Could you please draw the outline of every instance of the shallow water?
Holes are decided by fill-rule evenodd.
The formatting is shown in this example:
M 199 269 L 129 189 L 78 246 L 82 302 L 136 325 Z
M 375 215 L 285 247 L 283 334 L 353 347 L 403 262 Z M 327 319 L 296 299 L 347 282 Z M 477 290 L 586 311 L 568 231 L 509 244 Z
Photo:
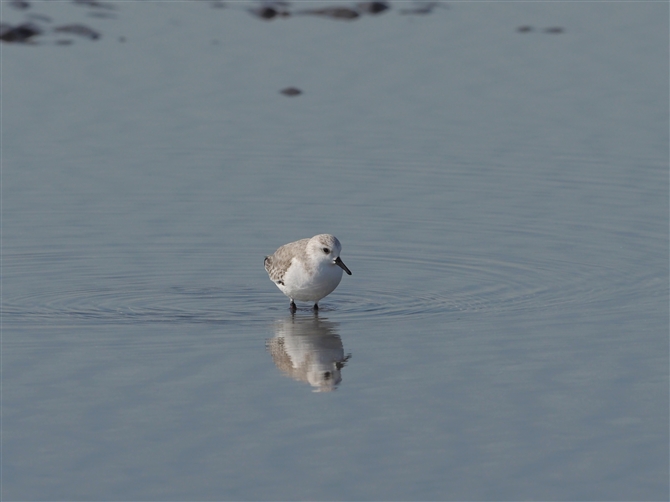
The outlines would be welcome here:
M 261 21 L 236 4 L 217 10 L 207 3 L 121 3 L 105 17 L 90 17 L 93 7 L 47 2 L 27 10 L 51 16 L 53 24 L 80 21 L 102 32 L 101 40 L 55 45 L 62 35 L 44 34 L 32 44 L 2 44 L 2 319 L 3 499 L 40 500 L 520 500 L 663 500 L 668 498 L 668 9 L 666 4 L 455 4 L 423 16 L 403 16 L 398 2 L 385 14 L 346 21 L 305 17 Z M 292 317 L 287 300 L 268 279 L 261 260 L 283 243 L 326 231 L 340 237 L 343 259 L 352 272 L 322 304 L 318 317 L 305 306 Z M 3 22 L 18 22 L 27 14 L 2 4 Z M 291 85 L 304 93 L 290 98 L 278 92 Z

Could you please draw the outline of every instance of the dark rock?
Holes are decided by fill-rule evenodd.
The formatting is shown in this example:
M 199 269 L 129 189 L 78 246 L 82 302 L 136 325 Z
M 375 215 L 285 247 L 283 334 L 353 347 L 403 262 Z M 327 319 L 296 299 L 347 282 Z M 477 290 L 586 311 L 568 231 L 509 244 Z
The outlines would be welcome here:
M 353 9 L 346 7 L 323 7 L 325 8 L 303 10 L 296 13 L 300 13 L 298 14 L 315 15 L 329 17 L 336 19 L 352 20 L 357 18 L 360 16 L 359 12 Z
M 101 2 L 97 0 L 73 0 L 74 3 L 78 5 L 87 7 L 103 9 L 114 10 L 115 6 L 109 3 Z
M 400 14 L 407 15 L 426 15 L 432 13 L 434 8 L 439 6 L 446 7 L 446 6 L 439 2 L 435 1 L 428 2 L 420 2 L 414 7 L 399 10 Z
M 291 97 L 300 95 L 303 92 L 299 89 L 294 87 L 288 87 L 280 91 L 283 94 L 287 96 L 291 96 Z
M 12 1 L 8 4 L 15 9 L 20 10 L 25 10 L 29 8 L 30 6 L 29 2 L 25 0 L 10 0 Z
M 390 9 L 390 5 L 384 1 L 370 1 L 368 2 L 361 2 L 356 5 L 357 9 L 361 12 L 372 14 L 378 14 L 387 10 Z
M 61 33 L 68 33 L 84 37 L 92 40 L 96 40 L 101 37 L 100 33 L 84 25 L 78 24 L 71 24 L 54 28 L 54 32 Z
M 286 17 L 290 15 L 289 11 L 284 10 L 280 7 L 268 6 L 267 5 L 256 8 L 250 9 L 249 10 L 252 14 L 262 19 L 270 20 L 276 17 Z
M 12 27 L 11 25 L 4 24 L 0 25 L 0 40 L 12 43 L 25 43 L 34 36 L 42 33 L 42 30 L 36 25 L 32 23 L 26 23 Z

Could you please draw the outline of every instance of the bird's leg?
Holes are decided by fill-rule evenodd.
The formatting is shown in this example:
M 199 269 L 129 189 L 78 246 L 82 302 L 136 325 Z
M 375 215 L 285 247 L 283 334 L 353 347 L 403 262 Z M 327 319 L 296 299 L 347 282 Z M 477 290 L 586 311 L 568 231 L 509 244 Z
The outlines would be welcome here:
M 297 307 L 294 301 L 291 298 L 290 307 L 290 311 L 293 313 L 295 313 L 297 309 Z
M 317 303 L 315 303 L 313 309 L 316 312 L 318 312 L 319 308 Z

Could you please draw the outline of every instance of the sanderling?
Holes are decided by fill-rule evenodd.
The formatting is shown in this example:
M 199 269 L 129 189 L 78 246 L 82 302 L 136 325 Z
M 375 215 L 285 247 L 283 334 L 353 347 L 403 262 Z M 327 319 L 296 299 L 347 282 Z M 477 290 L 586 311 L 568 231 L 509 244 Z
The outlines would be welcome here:
M 343 270 L 350 276 L 351 272 L 340 259 L 341 245 L 337 238 L 328 234 L 321 234 L 312 237 L 286 244 L 277 249 L 273 255 L 265 257 L 264 266 L 270 278 L 284 294 L 290 298 L 290 308 L 293 313 L 296 309 L 295 300 L 314 302 L 314 310 L 318 310 L 318 301 L 328 295 L 337 287 L 341 280 Z

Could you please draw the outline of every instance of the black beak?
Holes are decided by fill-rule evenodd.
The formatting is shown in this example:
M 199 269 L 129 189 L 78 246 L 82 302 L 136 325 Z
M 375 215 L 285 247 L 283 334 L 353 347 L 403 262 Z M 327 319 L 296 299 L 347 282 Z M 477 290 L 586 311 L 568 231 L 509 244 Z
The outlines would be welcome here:
M 352 275 L 352 273 L 351 272 L 343 262 L 340 257 L 337 257 L 335 260 L 335 264 L 342 268 L 348 275 Z

